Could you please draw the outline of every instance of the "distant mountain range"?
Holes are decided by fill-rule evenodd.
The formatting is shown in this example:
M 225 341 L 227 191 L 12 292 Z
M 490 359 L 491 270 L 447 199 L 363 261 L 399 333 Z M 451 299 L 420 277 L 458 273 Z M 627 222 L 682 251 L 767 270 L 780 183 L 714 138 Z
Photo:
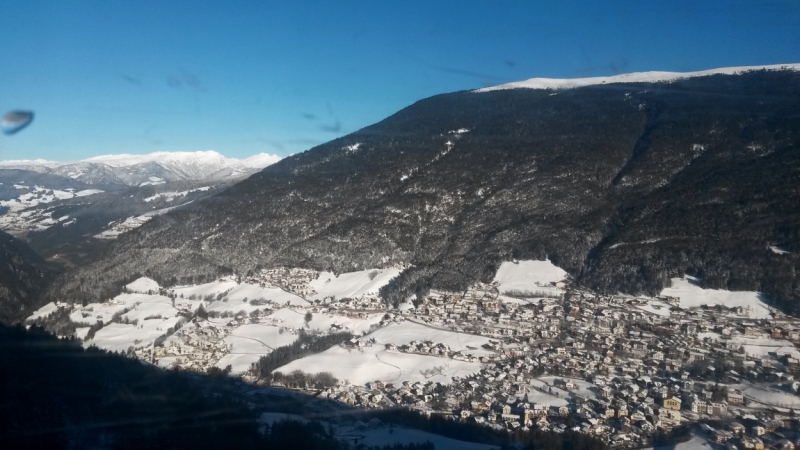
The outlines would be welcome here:
M 800 67 L 792 66 L 727 69 L 689 76 L 639 75 L 572 83 L 554 80 L 439 95 L 417 102 L 381 122 L 284 160 L 217 194 L 155 218 L 134 231 L 122 235 L 99 260 L 57 280 L 46 298 L 101 301 L 138 275 L 148 275 L 163 285 L 203 281 L 232 272 L 243 275 L 260 268 L 285 266 L 342 272 L 405 263 L 413 265 L 383 290 L 384 299 L 395 302 L 431 288 L 462 290 L 476 280 L 490 281 L 503 260 L 547 258 L 570 274 L 577 285 L 607 293 L 658 293 L 674 277 L 692 273 L 705 287 L 757 290 L 791 310 L 800 303 Z
M 184 206 L 211 195 L 277 161 L 279 157 L 262 153 L 243 160 L 224 157 L 215 151 L 200 152 L 164 152 L 141 155 L 106 155 L 70 163 L 36 160 L 0 162 L 0 230 L 16 236 L 15 245 L 29 248 L 31 255 L 37 253 L 65 271 L 93 260 L 111 241 L 158 215 Z M 21 314 L 37 295 L 25 295 L 21 282 L 9 287 L 5 294 L 17 304 L 5 313 L 0 306 L 0 322 L 13 320 L 13 310 Z M 30 287 L 37 293 L 46 284 L 37 279 Z M 0 286 L 12 276 L 0 274 Z
M 214 151 L 200 151 L 196 152 L 159 152 L 142 155 L 121 154 L 99 156 L 76 162 L 57 162 L 42 160 L 20 160 L 0 161 L 0 169 L 16 169 L 60 176 L 91 185 L 106 186 L 122 185 L 137 186 L 175 181 L 221 180 L 247 176 L 280 160 L 279 156 L 262 153 L 243 159 L 228 158 Z

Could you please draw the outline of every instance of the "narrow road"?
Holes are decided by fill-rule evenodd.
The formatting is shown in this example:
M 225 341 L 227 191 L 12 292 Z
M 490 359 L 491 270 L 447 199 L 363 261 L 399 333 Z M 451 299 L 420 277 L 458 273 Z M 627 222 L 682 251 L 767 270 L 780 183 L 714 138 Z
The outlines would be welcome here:
M 253 340 L 257 342 L 258 342 L 271 350 L 274 350 L 274 348 L 268 345 L 262 341 L 258 339 L 250 337 L 232 334 L 227 335 L 240 338 Z
M 378 361 L 382 363 L 390 366 L 396 368 L 399 372 L 397 376 L 392 380 L 390 381 L 395 381 L 401 377 L 403 372 L 401 368 L 392 364 L 385 362 L 380 359 L 378 354 L 376 352 L 375 356 Z

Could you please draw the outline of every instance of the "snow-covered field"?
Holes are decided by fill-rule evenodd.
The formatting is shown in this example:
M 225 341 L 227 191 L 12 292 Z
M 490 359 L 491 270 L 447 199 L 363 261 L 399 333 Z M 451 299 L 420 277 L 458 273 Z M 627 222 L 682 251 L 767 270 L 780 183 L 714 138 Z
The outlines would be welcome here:
M 240 284 L 231 291 L 225 296 L 232 302 L 258 299 L 263 299 L 280 305 L 303 306 L 309 306 L 309 302 L 301 297 L 277 288 L 264 288 L 250 284 Z
M 139 227 L 151 219 L 151 216 L 137 216 L 135 217 L 129 217 L 124 220 L 110 223 L 110 228 L 101 232 L 94 236 L 96 239 L 116 239 L 121 234 Z
M 755 401 L 769 405 L 787 408 L 796 408 L 800 407 L 800 396 L 794 395 L 790 393 L 768 388 L 759 387 L 750 385 L 741 389 L 742 393 L 746 396 L 754 399 Z
M 318 313 L 312 314 L 312 320 L 306 324 L 305 319 L 306 311 L 287 308 L 283 308 L 276 311 L 269 316 L 275 323 L 285 327 L 304 328 L 320 331 L 328 331 L 333 325 L 344 330 L 348 330 L 355 335 L 360 335 L 366 332 L 379 323 L 384 315 L 383 313 L 368 314 L 362 318 L 349 317 L 341 314 L 334 314 Z
M 150 291 L 158 292 L 159 286 L 157 282 L 149 278 L 142 277 L 126 285 L 125 288 L 128 292 L 139 293 L 147 293 Z
M 207 191 L 211 188 L 209 186 L 202 187 L 178 192 L 164 192 L 153 195 L 155 196 L 148 197 L 143 200 L 146 202 L 150 202 L 157 199 L 162 198 L 169 202 L 174 200 L 179 197 L 182 197 L 190 193 L 200 191 Z
M 126 285 L 123 293 L 103 303 L 91 303 L 85 306 L 48 304 L 30 315 L 29 320 L 45 318 L 62 307 L 69 309 L 69 318 L 76 326 L 76 336 L 83 340 L 85 346 L 93 345 L 107 350 L 125 352 L 132 348 L 146 360 L 158 359 L 158 365 L 169 368 L 173 363 L 186 365 L 194 370 L 215 366 L 222 368 L 231 365 L 233 374 L 245 372 L 256 361 L 276 348 L 294 343 L 301 329 L 324 333 L 345 330 L 360 336 L 375 330 L 386 312 L 352 312 L 323 309 L 312 313 L 312 304 L 301 297 L 278 288 L 237 282 L 235 277 L 225 277 L 210 283 L 162 289 L 154 279 L 142 277 Z M 329 295 L 372 295 L 398 272 L 398 268 L 342 274 L 338 277 L 322 275 L 320 283 Z M 400 334 L 407 342 L 419 337 L 416 327 L 441 341 L 449 342 L 453 349 L 462 349 L 457 339 L 449 339 L 447 332 L 407 323 Z M 431 368 L 442 361 L 438 358 L 404 354 L 400 360 L 424 360 L 419 364 L 404 362 L 408 370 Z M 210 319 L 184 326 L 202 306 L 208 313 Z M 487 340 L 463 337 L 464 345 L 482 345 Z M 161 338 L 164 342 L 164 349 L 155 352 L 154 343 Z M 329 370 L 330 363 L 325 363 L 323 368 L 303 370 L 320 372 Z M 458 374 L 461 366 L 457 363 L 449 373 Z M 90 327 L 94 327 L 94 336 L 90 335 Z M 179 329 L 180 333 L 169 335 Z
M 307 373 L 329 372 L 336 378 L 358 386 L 377 380 L 395 383 L 400 383 L 404 381 L 417 382 L 433 381 L 447 384 L 455 376 L 461 377 L 480 371 L 480 363 L 474 363 L 430 356 L 387 351 L 380 345 L 375 345 L 360 350 L 349 350 L 338 346 L 321 353 L 296 360 L 276 370 L 287 374 L 297 369 Z
M 487 354 L 492 352 L 481 347 L 489 342 L 489 338 L 475 335 L 454 332 L 408 321 L 397 324 L 392 324 L 377 330 L 366 337 L 374 338 L 377 344 L 383 345 L 391 343 L 399 346 L 414 341 L 430 341 L 436 344 L 440 343 L 448 345 L 452 351 L 460 351 L 478 356 Z
M 552 264 L 549 260 L 541 261 L 534 261 L 504 262 L 499 269 L 493 281 L 498 282 L 500 292 L 503 293 L 510 291 L 533 292 L 545 292 L 555 294 L 563 292 L 552 284 L 564 280 L 567 274 L 564 270 Z
M 262 300 L 281 305 L 308 306 L 309 302 L 298 296 L 277 288 L 263 288 L 256 285 L 245 283 L 239 283 L 232 277 L 225 277 L 213 282 L 198 285 L 180 286 L 169 289 L 180 298 L 196 298 L 201 299 L 211 297 L 215 300 L 221 293 L 230 305 L 224 305 L 215 303 L 209 307 L 219 311 L 230 310 L 236 313 L 240 308 L 236 308 L 243 303 L 255 300 Z
M 160 295 L 150 295 L 142 293 L 123 293 L 106 303 L 91 303 L 84 307 L 78 307 L 69 315 L 72 322 L 92 325 L 99 321 L 103 322 L 105 326 L 96 332 L 95 337 L 83 343 L 86 347 L 93 345 L 111 351 L 126 351 L 129 347 L 138 348 L 152 346 L 155 340 L 161 336 L 165 335 L 170 328 L 175 328 L 181 318 L 177 316 L 178 310 L 172 304 L 171 299 Z M 158 292 L 158 285 L 151 279 L 140 279 L 129 285 L 138 288 L 156 287 L 154 292 Z M 128 323 L 111 323 L 115 315 L 121 313 L 120 320 Z M 200 306 L 199 301 L 190 308 L 195 309 Z
M 281 331 L 280 327 L 262 324 L 247 324 L 239 327 L 224 339 L 225 344 L 229 346 L 229 353 L 221 358 L 215 365 L 222 369 L 231 364 L 233 374 L 245 372 L 262 356 L 268 354 L 276 348 L 292 344 L 297 339 L 299 335 Z
M 703 289 L 697 285 L 698 280 L 691 276 L 687 275 L 682 278 L 673 278 L 671 287 L 663 289 L 661 296 L 679 297 L 680 301 L 680 307 L 688 309 L 703 306 L 723 305 L 730 308 L 735 307 L 744 307 L 749 318 L 756 319 L 763 319 L 770 318 L 769 309 L 765 303 L 760 299 L 758 292 L 746 291 L 733 291 L 709 289 Z
M 652 314 L 664 317 L 669 317 L 671 305 L 665 302 L 660 301 L 655 299 L 647 299 L 647 303 L 635 305 L 635 308 L 648 312 Z
M 377 295 L 381 287 L 385 286 L 393 278 L 399 275 L 401 271 L 399 268 L 389 268 L 385 269 L 376 269 L 345 273 L 338 276 L 328 272 L 322 272 L 317 279 L 309 285 L 318 293 L 311 299 L 323 299 L 327 297 L 335 297 L 336 299 L 349 298 L 353 298 L 371 294 Z
M 58 200 L 62 200 L 91 195 L 104 192 L 96 189 L 90 189 L 79 191 L 72 189 L 59 190 L 38 186 L 30 186 L 18 184 L 13 186 L 19 191 L 25 191 L 15 199 L 0 201 L 0 209 L 8 208 L 5 214 L 0 214 L 0 229 L 13 233 L 31 230 L 43 230 L 59 223 L 69 224 L 74 222 L 75 218 L 70 220 L 69 216 L 63 216 L 57 219 L 51 218 L 52 208 L 30 210 L 26 209 L 41 205 L 51 203 Z
M 690 440 L 685 442 L 679 443 L 673 446 L 657 447 L 653 450 L 712 450 L 713 448 L 709 442 L 702 438 L 697 436 L 693 436 Z
M 146 321 L 138 325 L 113 323 L 107 325 L 95 333 L 96 336 L 83 344 L 88 347 L 93 345 L 111 351 L 123 352 L 132 347 L 151 346 L 157 338 L 164 335 L 170 327 L 174 327 L 180 319 L 173 317 L 167 319 Z
M 17 199 L 7 200 L 0 201 L 0 206 L 8 207 L 11 211 L 23 209 L 54 201 L 86 196 L 104 192 L 104 191 L 96 189 L 91 189 L 76 191 L 70 188 L 65 190 L 51 189 L 40 186 L 14 185 L 17 190 L 22 190 L 27 192 L 19 195 Z
M 58 310 L 58 305 L 52 302 L 51 302 L 36 310 L 27 320 L 34 320 L 40 318 L 46 317 Z
M 771 352 L 780 355 L 788 354 L 795 358 L 800 358 L 800 350 L 797 349 L 792 342 L 781 339 L 774 339 L 766 336 L 756 337 L 734 336 L 730 340 L 742 345 L 746 354 L 753 356 L 767 358 Z
M 592 399 L 596 399 L 597 395 L 598 389 L 594 384 L 585 380 L 577 378 L 561 377 L 548 376 L 546 377 L 542 377 L 536 378 L 548 385 L 552 386 L 556 379 L 562 379 L 571 381 L 577 385 L 577 389 L 569 391 L 581 396 Z M 563 391 L 558 390 L 559 394 L 563 395 Z M 555 393 L 557 388 L 553 387 Z
M 527 394 L 529 402 L 534 403 L 544 403 L 553 406 L 565 406 L 568 404 L 569 392 L 560 389 L 552 386 L 552 383 L 555 377 L 547 377 L 540 379 L 531 379 L 530 385 L 537 388 L 539 388 L 530 390 Z M 523 395 L 518 395 L 520 399 L 524 397 Z M 545 392 L 538 390 L 542 388 Z
M 301 370 L 307 373 L 330 372 L 334 377 L 358 385 L 378 380 L 396 383 L 407 381 L 431 381 L 447 383 L 455 376 L 461 377 L 480 371 L 480 363 L 455 360 L 448 358 L 385 350 L 385 344 L 391 343 L 398 346 L 407 344 L 413 340 L 447 344 L 452 350 L 479 355 L 487 352 L 479 347 L 488 341 L 488 338 L 481 337 L 432 328 L 414 323 L 405 322 L 400 324 L 391 324 L 365 336 L 363 340 L 375 339 L 375 345 L 361 349 L 348 349 L 338 346 L 321 353 L 304 357 L 276 370 L 286 373 L 296 370 Z

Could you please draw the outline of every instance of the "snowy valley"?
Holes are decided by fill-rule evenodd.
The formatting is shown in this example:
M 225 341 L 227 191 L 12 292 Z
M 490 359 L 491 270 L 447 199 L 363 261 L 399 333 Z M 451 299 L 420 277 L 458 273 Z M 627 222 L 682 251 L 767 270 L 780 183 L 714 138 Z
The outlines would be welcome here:
M 163 288 L 147 277 L 125 285 L 123 293 L 105 302 L 80 305 L 49 303 L 26 320 L 55 327 L 89 345 L 117 352 L 156 366 L 205 373 L 220 371 L 254 384 L 295 388 L 315 398 L 333 400 L 362 409 L 409 408 L 426 415 L 444 415 L 497 429 L 534 428 L 562 432 L 571 427 L 615 445 L 647 445 L 656 430 L 666 430 L 705 418 L 720 419 L 800 408 L 799 385 L 787 374 L 800 370 L 800 321 L 772 309 L 760 293 L 701 289 L 695 277 L 676 278 L 658 297 L 600 295 L 575 287 L 567 273 L 546 260 L 503 262 L 491 283 L 477 283 L 464 292 L 431 291 L 420 298 L 409 298 L 395 309 L 380 300 L 380 290 L 409 267 L 402 266 L 339 274 L 287 268 L 266 270 L 249 277 L 228 276 L 209 283 Z M 326 336 L 345 337 L 316 352 L 304 352 L 265 372 L 263 358 L 279 349 L 300 348 Z

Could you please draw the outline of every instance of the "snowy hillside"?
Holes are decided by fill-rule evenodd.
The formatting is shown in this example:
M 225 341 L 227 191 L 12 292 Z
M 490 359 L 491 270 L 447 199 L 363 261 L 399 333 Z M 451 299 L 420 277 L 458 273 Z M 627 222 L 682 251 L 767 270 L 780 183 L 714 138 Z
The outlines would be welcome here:
M 508 89 L 524 88 L 531 89 L 567 89 L 593 85 L 620 83 L 633 83 L 644 82 L 648 83 L 661 82 L 670 82 L 682 79 L 714 75 L 719 74 L 732 75 L 759 70 L 791 70 L 800 71 L 800 64 L 783 64 L 781 65 L 749 66 L 721 68 L 692 72 L 670 72 L 654 71 L 623 74 L 613 76 L 565 79 L 533 78 L 527 80 L 482 88 L 472 91 L 477 93 Z
M 549 260 L 541 261 L 531 261 L 503 262 L 493 280 L 498 283 L 501 293 L 523 294 L 528 293 L 546 293 L 551 294 L 560 292 L 556 284 L 564 280 L 567 274 L 564 270 L 552 264 Z
M 708 274 L 705 287 L 761 290 L 783 304 L 795 303 L 797 248 L 786 227 L 786 211 L 797 212 L 795 181 L 800 137 L 785 131 L 798 129 L 800 66 L 783 66 L 731 68 L 688 74 L 647 73 L 599 79 L 522 83 L 505 87 L 562 87 L 597 83 L 601 86 L 557 92 L 540 89 L 510 89 L 480 94 L 460 92 L 427 98 L 374 125 L 280 162 L 209 199 L 174 213 L 176 220 L 152 221 L 142 233 L 92 265 L 78 269 L 87 284 L 60 277 L 49 300 L 68 297 L 102 299 L 101 292 L 135 271 L 146 269 L 168 278 L 202 275 L 204 280 L 224 275 L 220 267 L 246 273 L 261 267 L 310 267 L 333 274 L 409 263 L 412 267 L 381 292 L 394 306 L 426 288 L 461 291 L 476 281 L 490 279 L 504 260 L 549 258 L 571 276 L 566 283 L 603 292 L 655 295 L 688 266 Z M 501 291 L 546 291 L 562 279 L 540 279 L 516 286 L 502 286 Z M 603 89 L 602 82 L 677 80 L 669 83 Z M 322 295 L 346 296 L 343 279 L 339 293 L 313 288 Z M 165 244 L 181 251 L 166 255 L 161 249 Z M 789 253 L 776 254 L 771 246 Z

